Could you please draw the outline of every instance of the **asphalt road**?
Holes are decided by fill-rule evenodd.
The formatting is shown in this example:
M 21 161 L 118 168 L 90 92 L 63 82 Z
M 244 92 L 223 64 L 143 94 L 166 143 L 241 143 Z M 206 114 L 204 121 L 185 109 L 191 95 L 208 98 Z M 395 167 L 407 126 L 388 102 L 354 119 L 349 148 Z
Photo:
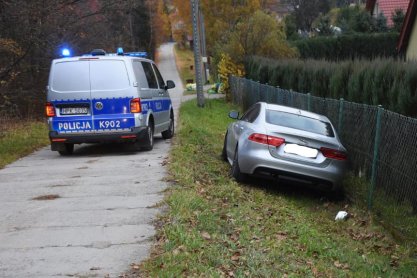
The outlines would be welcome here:
M 152 222 L 160 210 L 155 206 L 163 199 L 163 192 L 168 185 L 164 180 L 166 169 L 162 165 L 170 150 L 170 142 L 156 137 L 154 149 L 149 152 L 130 152 L 120 145 L 85 145 L 77 146 L 73 155 L 69 157 L 63 157 L 46 147 L 8 166 L 0 171 L 0 277 L 105 277 L 116 277 L 129 269 L 131 263 L 137 263 L 147 257 L 155 230 Z M 174 105 L 176 116 L 180 103 L 183 90 L 173 56 L 173 43 L 161 46 L 159 67 L 165 79 L 172 79 L 178 86 L 170 92 Z M 38 197 L 48 200 L 34 200 Z

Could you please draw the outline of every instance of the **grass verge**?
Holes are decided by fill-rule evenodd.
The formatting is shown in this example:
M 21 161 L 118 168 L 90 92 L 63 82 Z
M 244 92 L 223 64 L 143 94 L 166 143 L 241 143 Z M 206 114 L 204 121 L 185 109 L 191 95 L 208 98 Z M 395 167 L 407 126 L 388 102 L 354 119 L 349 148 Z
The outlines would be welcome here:
M 173 184 L 164 200 L 169 210 L 161 217 L 155 245 L 150 259 L 143 263 L 141 267 L 142 274 L 147 277 L 175 277 L 184 276 L 201 277 L 279 277 L 283 276 L 338 277 L 411 277 L 417 273 L 417 259 L 412 245 L 401 245 L 394 241 L 384 229 L 373 222 L 371 217 L 364 212 L 345 202 L 332 203 L 316 191 L 279 184 L 272 184 L 262 181 L 254 181 L 250 184 L 238 184 L 228 176 L 230 166 L 219 158 L 228 121 L 227 113 L 232 107 L 220 100 L 211 100 L 205 109 L 197 108 L 195 101 L 188 102 L 182 105 L 179 127 L 169 164 L 170 178 Z M 335 222 L 334 217 L 339 210 L 347 210 L 351 216 L 346 222 Z
M 40 147 L 47 145 L 49 143 L 47 127 L 44 122 L 19 122 L 15 123 L 4 129 L 4 131 L 0 135 L 0 169 L 6 165 L 13 162 L 19 158 L 29 154 Z

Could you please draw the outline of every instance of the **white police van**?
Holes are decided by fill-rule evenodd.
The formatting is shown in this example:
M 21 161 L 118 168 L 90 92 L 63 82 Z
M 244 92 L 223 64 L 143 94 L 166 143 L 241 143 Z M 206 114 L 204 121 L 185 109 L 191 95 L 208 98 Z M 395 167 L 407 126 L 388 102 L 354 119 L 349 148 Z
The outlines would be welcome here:
M 140 52 L 125 53 L 119 48 L 116 54 L 107 54 L 102 50 L 95 50 L 90 54 L 82 56 L 57 59 L 52 61 L 47 89 L 47 101 L 45 109 L 48 120 L 51 151 L 57 151 L 62 155 L 67 155 L 72 153 L 74 149 L 74 144 L 112 142 L 130 142 L 135 149 L 152 150 L 154 134 L 161 133 L 164 140 L 172 137 L 174 133 L 174 113 L 168 90 L 175 87 L 174 82 L 169 80 L 165 83 L 157 67 L 153 61 L 145 58 L 146 53 Z

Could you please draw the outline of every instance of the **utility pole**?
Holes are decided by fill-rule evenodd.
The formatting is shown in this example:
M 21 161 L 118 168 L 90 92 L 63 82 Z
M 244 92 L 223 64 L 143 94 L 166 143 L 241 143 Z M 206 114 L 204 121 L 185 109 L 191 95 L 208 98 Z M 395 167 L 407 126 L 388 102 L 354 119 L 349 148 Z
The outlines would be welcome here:
M 209 75 L 208 60 L 206 46 L 205 26 L 204 17 L 202 10 L 200 8 L 199 13 L 200 33 L 201 50 L 202 60 L 203 66 L 202 64 L 203 76 L 203 84 L 207 84 L 207 83 L 209 79 Z
M 199 22 L 199 0 L 191 0 L 192 13 L 193 35 L 193 46 L 194 50 L 195 68 L 196 81 L 197 97 L 197 103 L 198 107 L 204 107 L 204 94 L 203 89 L 202 68 L 201 64 L 202 60 L 200 49 L 200 45 Z

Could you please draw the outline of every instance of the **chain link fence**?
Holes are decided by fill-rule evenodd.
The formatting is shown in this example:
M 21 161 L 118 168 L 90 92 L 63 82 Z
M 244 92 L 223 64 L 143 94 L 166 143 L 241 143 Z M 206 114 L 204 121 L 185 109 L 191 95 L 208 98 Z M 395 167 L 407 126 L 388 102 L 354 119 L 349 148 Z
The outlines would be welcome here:
M 331 120 L 336 129 L 343 144 L 347 148 L 352 174 L 345 186 L 347 193 L 355 202 L 365 205 L 388 226 L 395 228 L 396 234 L 407 239 L 416 240 L 417 236 L 417 119 L 406 117 L 379 107 L 349 102 L 343 100 L 329 99 L 290 91 L 242 78 L 233 77 L 229 78 L 233 103 L 245 110 L 253 104 L 260 101 L 293 107 L 325 115 Z

